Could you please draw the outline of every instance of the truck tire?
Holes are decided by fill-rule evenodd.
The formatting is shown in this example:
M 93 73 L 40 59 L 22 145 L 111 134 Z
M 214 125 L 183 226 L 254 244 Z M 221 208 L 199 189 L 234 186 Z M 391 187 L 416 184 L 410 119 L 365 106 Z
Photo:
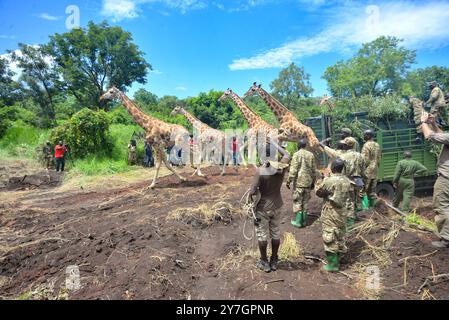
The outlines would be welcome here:
M 395 191 L 391 183 L 385 182 L 384 182 L 377 185 L 376 192 L 379 197 L 388 200 L 393 200 L 395 192 Z

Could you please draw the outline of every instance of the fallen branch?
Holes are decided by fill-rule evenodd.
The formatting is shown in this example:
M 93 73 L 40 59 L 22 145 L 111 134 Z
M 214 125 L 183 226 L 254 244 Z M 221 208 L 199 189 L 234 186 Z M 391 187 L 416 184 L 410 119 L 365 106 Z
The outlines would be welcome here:
M 408 260 L 413 259 L 421 259 L 432 255 L 439 251 L 438 250 L 434 250 L 436 251 L 424 255 L 418 256 L 410 256 L 399 260 L 399 262 L 404 261 L 404 270 L 403 274 L 404 282 L 404 288 L 407 284 L 407 264 Z
M 419 287 L 417 293 L 420 294 L 424 288 L 428 286 L 430 281 L 431 281 L 436 284 L 437 283 L 439 283 L 436 281 L 443 279 L 443 281 L 445 281 L 449 280 L 449 274 L 439 274 L 441 275 L 436 275 L 427 277 L 423 284 Z
M 265 282 L 265 284 L 268 284 L 280 282 L 284 282 L 286 280 L 282 279 L 276 279 L 278 280 L 273 280 Z

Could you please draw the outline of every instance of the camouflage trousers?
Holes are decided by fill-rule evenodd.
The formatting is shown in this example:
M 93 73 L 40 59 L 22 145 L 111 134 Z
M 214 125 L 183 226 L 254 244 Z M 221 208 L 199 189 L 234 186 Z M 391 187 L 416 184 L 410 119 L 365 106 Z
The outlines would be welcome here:
M 137 154 L 134 152 L 130 152 L 128 156 L 128 164 L 131 165 L 136 165 L 137 163 Z
M 325 252 L 336 253 L 347 253 L 346 240 L 346 209 L 336 209 L 332 207 L 329 203 L 325 203 L 322 209 L 321 216 L 322 231 L 322 235 L 324 246 Z
M 430 112 L 434 117 L 434 118 L 438 120 L 439 119 L 446 121 L 447 121 L 447 115 L 446 106 L 436 105 L 431 107 Z
M 293 211 L 294 213 L 301 212 L 307 212 L 308 210 L 308 202 L 310 201 L 311 195 L 311 188 L 306 188 L 296 187 L 295 191 L 293 193 Z
M 358 188 L 357 186 L 353 186 L 353 188 L 350 199 L 348 199 L 347 206 L 347 217 L 355 219 L 356 217 L 356 210 L 357 208 L 361 208 L 361 201 L 360 194 L 362 189 Z
M 443 239 L 449 241 L 449 179 L 442 176 L 440 176 L 437 180 L 434 187 L 433 206 L 436 213 L 435 220 L 437 227 L 438 231 L 438 235 Z
M 259 241 L 268 241 L 268 236 L 273 240 L 279 240 L 281 235 L 280 230 L 280 226 L 281 218 L 280 211 L 276 209 L 270 210 L 260 210 L 258 209 L 256 213 L 256 217 L 260 219 L 259 223 L 256 226 L 256 235 Z
M 377 180 L 376 178 L 374 179 L 367 179 L 364 181 L 365 185 L 363 191 L 361 195 L 362 197 L 366 195 L 370 199 L 377 199 L 377 195 L 376 191 L 377 185 Z
M 51 156 L 46 156 L 45 159 L 45 164 L 47 169 L 50 169 L 52 164 L 53 157 L 50 155 Z

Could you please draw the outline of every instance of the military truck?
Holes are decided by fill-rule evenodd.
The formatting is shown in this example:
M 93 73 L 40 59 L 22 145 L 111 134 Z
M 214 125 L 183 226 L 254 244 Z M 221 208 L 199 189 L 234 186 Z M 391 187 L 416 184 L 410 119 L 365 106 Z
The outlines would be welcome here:
M 392 199 L 394 195 L 394 189 L 393 184 L 394 172 L 397 164 L 403 157 L 404 151 L 412 151 L 413 158 L 423 164 L 429 171 L 423 176 L 416 177 L 416 190 L 424 192 L 432 190 L 437 177 L 437 160 L 435 155 L 431 152 L 429 147 L 422 134 L 417 132 L 416 125 L 412 119 L 402 119 L 391 122 L 379 121 L 376 125 L 376 140 L 381 147 L 382 153 L 381 163 L 379 168 L 377 194 L 382 197 Z M 322 116 L 306 119 L 305 124 L 312 128 L 319 140 L 323 140 L 327 138 L 338 138 L 338 133 L 333 131 L 332 120 L 329 116 Z M 348 119 L 348 123 L 367 120 L 368 114 L 365 112 L 351 114 Z M 326 155 L 322 153 L 320 161 L 323 166 L 328 165 L 328 159 Z M 361 147 L 364 141 L 359 141 Z

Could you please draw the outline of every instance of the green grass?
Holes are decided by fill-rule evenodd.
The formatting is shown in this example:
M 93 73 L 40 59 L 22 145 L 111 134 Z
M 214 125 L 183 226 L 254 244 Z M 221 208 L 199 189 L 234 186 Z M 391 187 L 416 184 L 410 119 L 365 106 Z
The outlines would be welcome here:
M 418 226 L 422 226 L 429 230 L 431 230 L 435 232 L 437 229 L 436 225 L 434 222 L 419 215 L 414 212 L 405 217 L 405 221 L 410 224 L 416 225 Z

